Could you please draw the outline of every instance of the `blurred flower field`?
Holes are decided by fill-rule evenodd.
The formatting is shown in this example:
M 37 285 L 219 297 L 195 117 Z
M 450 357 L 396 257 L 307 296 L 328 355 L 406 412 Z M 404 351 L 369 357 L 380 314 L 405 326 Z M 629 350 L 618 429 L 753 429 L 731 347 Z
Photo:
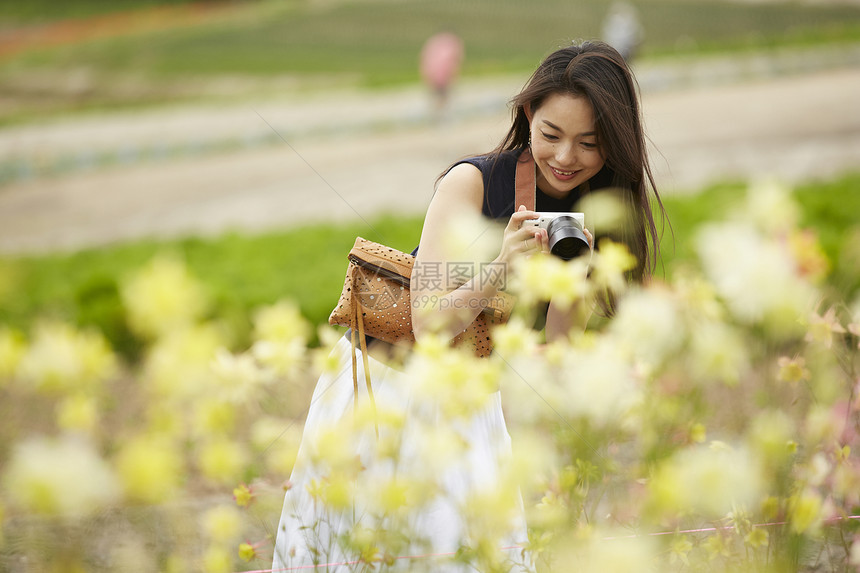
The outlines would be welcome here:
M 442 490 L 436 481 L 442 469 L 467 454 L 453 429 L 500 387 L 514 447 L 502 485 L 460 505 L 470 533 L 455 558 L 482 571 L 506 571 L 499 541 L 500 527 L 516 510 L 510 491 L 521 489 L 530 528 L 528 552 L 539 571 L 860 571 L 860 298 L 854 289 L 834 288 L 834 268 L 841 273 L 839 285 L 855 284 L 860 270 L 828 258 L 816 231 L 800 228 L 801 209 L 789 191 L 773 183 L 759 183 L 735 203 L 688 228 L 677 224 L 675 234 L 692 256 L 674 261 L 669 278 L 623 292 L 615 319 L 547 346 L 528 327 L 530 309 L 548 296 L 547 287 L 590 298 L 608 285 L 623 289 L 622 275 L 632 260 L 621 247 L 606 242 L 591 261 L 592 279 L 586 282 L 584 263 L 536 257 L 524 262 L 517 276 L 549 278 L 516 284 L 519 316 L 495 331 L 496 353 L 481 361 L 432 337 L 422 340 L 405 364 L 410 382 L 445 418 L 407 421 L 396 411 L 362 409 L 308 446 L 327 475 L 310 491 L 322 508 L 348 508 L 358 494 L 368 496 L 380 519 L 338 541 L 355 555 L 355 571 L 384 571 L 395 567 L 412 532 L 396 523 Z M 309 322 L 291 299 L 260 306 L 249 319 L 250 331 L 242 345 L 217 314 L 206 286 L 181 258 L 160 254 L 125 276 L 117 287 L 127 327 L 141 345 L 136 361 L 118 353 L 102 332 L 49 316 L 24 328 L 0 327 L 0 520 L 0 569 L 12 571 L 235 571 L 269 569 L 283 494 L 296 455 L 310 390 L 320 374 L 345 368 L 328 354 L 341 332 Z M 360 426 L 377 424 L 381 431 L 374 455 L 391 460 L 406 427 L 431 471 L 398 473 L 397 479 L 370 482 L 350 453 L 350 438 Z M 411 559 L 408 571 L 434 570 L 439 558 Z

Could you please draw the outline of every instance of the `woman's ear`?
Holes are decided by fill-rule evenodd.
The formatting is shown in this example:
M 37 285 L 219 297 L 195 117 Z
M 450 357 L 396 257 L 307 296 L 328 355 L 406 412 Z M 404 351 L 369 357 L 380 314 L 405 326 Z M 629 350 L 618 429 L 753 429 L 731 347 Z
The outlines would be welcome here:
M 529 123 L 531 123 L 533 115 L 531 105 L 530 103 L 527 103 L 523 105 L 523 109 Z

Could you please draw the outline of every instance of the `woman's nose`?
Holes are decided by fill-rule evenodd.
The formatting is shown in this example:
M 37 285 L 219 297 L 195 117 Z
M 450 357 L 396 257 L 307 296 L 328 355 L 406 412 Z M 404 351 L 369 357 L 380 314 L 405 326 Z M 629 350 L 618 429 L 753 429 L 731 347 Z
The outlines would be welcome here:
M 560 145 L 556 147 L 556 161 L 562 165 L 566 165 L 572 162 L 575 154 L 572 145 Z

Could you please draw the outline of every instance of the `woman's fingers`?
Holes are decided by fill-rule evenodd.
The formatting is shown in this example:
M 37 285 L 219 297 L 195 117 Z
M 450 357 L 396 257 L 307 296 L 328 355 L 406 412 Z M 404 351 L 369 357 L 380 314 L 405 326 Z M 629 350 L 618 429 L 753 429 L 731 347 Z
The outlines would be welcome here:
M 588 229 L 584 228 L 583 231 L 587 239 L 590 248 L 593 249 L 594 247 L 594 239 L 593 235 Z
M 514 230 L 518 229 L 522 226 L 523 222 L 529 219 L 536 219 L 538 216 L 537 212 L 531 210 L 527 210 L 522 204 L 517 211 L 513 213 L 509 221 L 508 226 L 509 229 Z

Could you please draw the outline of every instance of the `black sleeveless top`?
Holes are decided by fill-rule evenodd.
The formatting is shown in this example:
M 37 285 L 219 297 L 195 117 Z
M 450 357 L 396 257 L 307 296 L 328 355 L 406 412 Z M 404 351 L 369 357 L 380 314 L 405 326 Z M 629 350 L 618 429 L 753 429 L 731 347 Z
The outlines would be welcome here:
M 484 201 L 482 209 L 483 215 L 495 219 L 509 219 L 515 210 L 515 172 L 520 151 L 504 151 L 499 155 L 491 154 L 464 159 L 455 164 L 468 163 L 478 168 L 482 173 L 484 185 Z M 572 212 L 576 204 L 582 196 L 582 188 L 578 187 L 565 197 L 558 199 L 547 195 L 536 187 L 535 210 L 539 212 Z M 589 188 L 596 189 L 608 186 L 611 175 L 605 167 L 589 180 Z

